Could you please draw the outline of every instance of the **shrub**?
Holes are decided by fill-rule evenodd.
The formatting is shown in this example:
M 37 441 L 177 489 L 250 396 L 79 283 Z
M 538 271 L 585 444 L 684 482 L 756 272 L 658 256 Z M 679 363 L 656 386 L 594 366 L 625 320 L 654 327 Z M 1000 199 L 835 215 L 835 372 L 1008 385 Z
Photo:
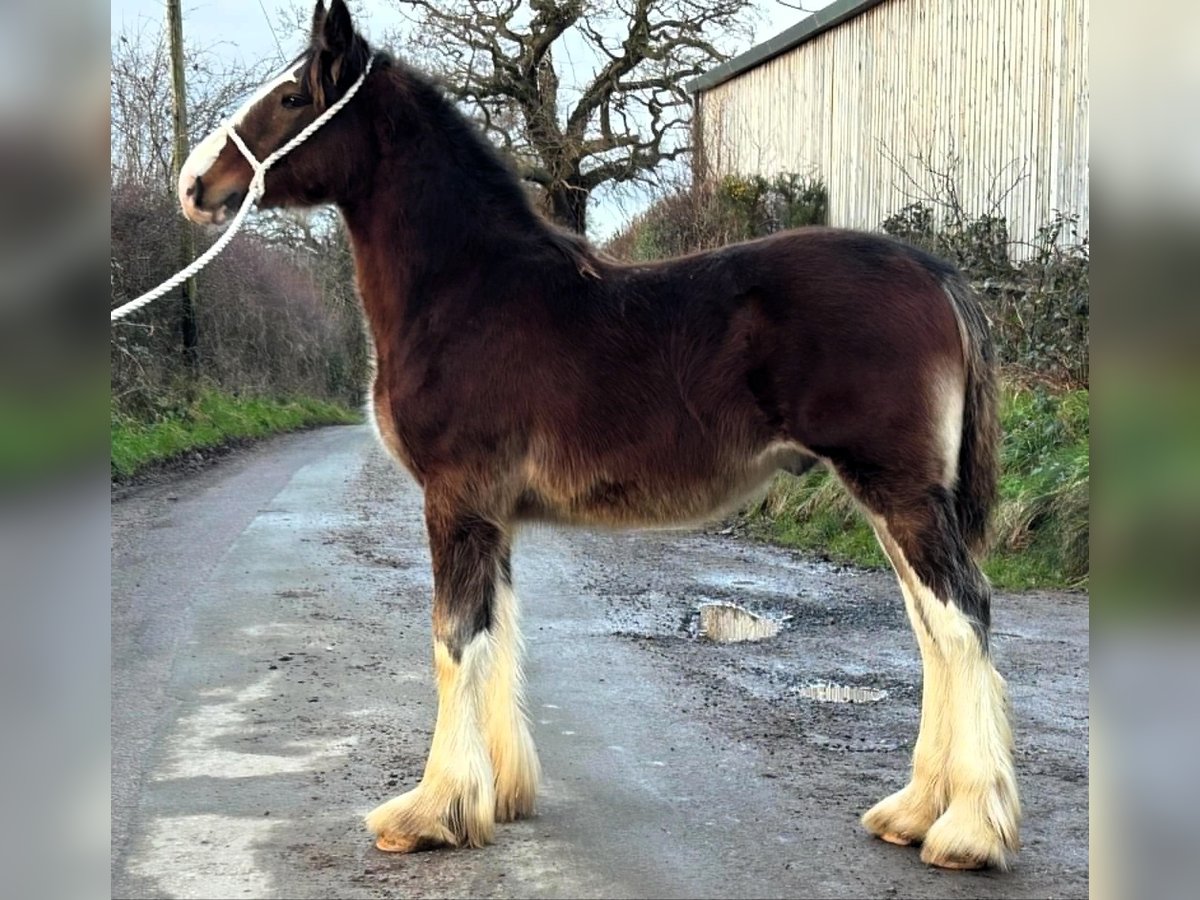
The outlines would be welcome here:
M 769 180 L 760 176 L 727 176 L 719 180 L 671 191 L 606 246 L 608 252 L 618 257 L 638 261 L 671 257 L 765 235 L 782 229 L 827 222 L 827 191 L 821 181 L 792 174 L 781 174 Z
M 336 232 L 323 236 L 323 246 L 306 252 L 270 243 L 263 237 L 245 231 L 199 275 L 197 285 L 198 372 L 190 372 L 184 363 L 178 322 L 180 299 L 165 296 L 111 330 L 110 346 L 112 406 L 115 414 L 144 421 L 160 420 L 187 407 L 205 385 L 232 396 L 309 397 L 357 406 L 367 379 L 369 356 L 361 315 L 353 298 L 352 272 L 344 239 Z M 155 286 L 178 269 L 177 209 L 173 199 L 153 192 L 124 187 L 114 191 L 112 199 L 111 293 L 113 307 Z
M 1032 242 L 1019 246 L 1010 239 L 1005 218 L 991 214 L 972 218 L 958 214 L 938 226 L 933 206 L 924 202 L 909 204 L 881 224 L 885 232 L 955 263 L 976 286 L 990 320 L 1000 360 L 1009 369 L 1021 369 L 1067 385 L 1087 386 L 1089 378 L 1089 278 L 1090 250 L 1088 238 L 1078 234 L 1078 217 L 1058 214 L 1040 228 Z

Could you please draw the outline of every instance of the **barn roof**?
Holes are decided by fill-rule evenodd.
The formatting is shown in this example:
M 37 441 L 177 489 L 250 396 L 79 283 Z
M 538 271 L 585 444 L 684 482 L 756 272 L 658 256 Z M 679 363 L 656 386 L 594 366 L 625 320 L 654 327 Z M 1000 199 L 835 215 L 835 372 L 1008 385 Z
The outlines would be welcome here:
M 795 47 L 883 2 L 883 0 L 834 0 L 836 1 L 806 17 L 791 27 L 714 68 L 689 82 L 685 88 L 691 93 L 699 93 L 712 88 Z

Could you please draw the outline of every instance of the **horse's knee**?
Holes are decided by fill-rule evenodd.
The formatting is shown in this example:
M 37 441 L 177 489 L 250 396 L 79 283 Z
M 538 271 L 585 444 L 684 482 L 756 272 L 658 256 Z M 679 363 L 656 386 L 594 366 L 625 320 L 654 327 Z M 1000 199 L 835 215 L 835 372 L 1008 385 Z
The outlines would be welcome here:
M 461 659 L 463 651 L 472 641 L 492 628 L 499 570 L 507 549 L 507 536 L 499 525 L 485 518 L 467 514 L 447 514 L 430 511 L 427 516 L 434 573 L 434 598 L 433 627 L 435 640 L 444 645 L 456 661 Z

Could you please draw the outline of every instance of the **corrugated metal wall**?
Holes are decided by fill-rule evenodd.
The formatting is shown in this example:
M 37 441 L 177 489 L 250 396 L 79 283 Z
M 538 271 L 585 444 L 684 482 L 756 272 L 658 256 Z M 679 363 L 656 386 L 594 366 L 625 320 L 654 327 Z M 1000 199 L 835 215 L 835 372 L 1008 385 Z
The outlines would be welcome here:
M 921 158 L 940 171 L 958 159 L 957 181 L 966 213 L 975 216 L 997 209 L 1007 217 L 1012 238 L 1027 242 L 1055 211 L 1079 214 L 1085 234 L 1088 220 L 1088 29 L 1090 0 L 889 0 L 789 51 L 702 93 L 698 99 L 706 162 L 718 173 L 771 174 L 783 171 L 819 174 L 829 186 L 831 224 L 872 229 L 907 203 L 939 191 Z

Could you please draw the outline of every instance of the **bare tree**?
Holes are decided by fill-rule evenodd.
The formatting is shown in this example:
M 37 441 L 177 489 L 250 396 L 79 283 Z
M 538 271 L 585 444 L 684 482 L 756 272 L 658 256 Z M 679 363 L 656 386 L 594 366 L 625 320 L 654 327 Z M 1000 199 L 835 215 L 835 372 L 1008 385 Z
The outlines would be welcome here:
M 451 94 L 470 109 L 487 131 L 512 157 L 522 178 L 543 188 L 544 207 L 556 220 L 577 231 L 585 230 L 587 199 L 599 186 L 649 180 L 657 167 L 690 152 L 691 102 L 684 83 L 729 57 L 724 48 L 732 37 L 746 37 L 754 0 L 395 0 L 411 12 L 415 27 L 409 53 L 442 78 Z
M 173 130 L 171 69 L 165 28 L 121 32 L 111 46 L 111 178 L 113 186 L 133 184 L 148 188 L 174 190 L 171 168 Z M 265 79 L 269 66 L 266 62 L 242 71 L 223 64 L 215 52 L 191 47 L 186 52 L 189 133 L 191 145 L 215 129 L 223 117 L 229 113 L 242 98 Z

